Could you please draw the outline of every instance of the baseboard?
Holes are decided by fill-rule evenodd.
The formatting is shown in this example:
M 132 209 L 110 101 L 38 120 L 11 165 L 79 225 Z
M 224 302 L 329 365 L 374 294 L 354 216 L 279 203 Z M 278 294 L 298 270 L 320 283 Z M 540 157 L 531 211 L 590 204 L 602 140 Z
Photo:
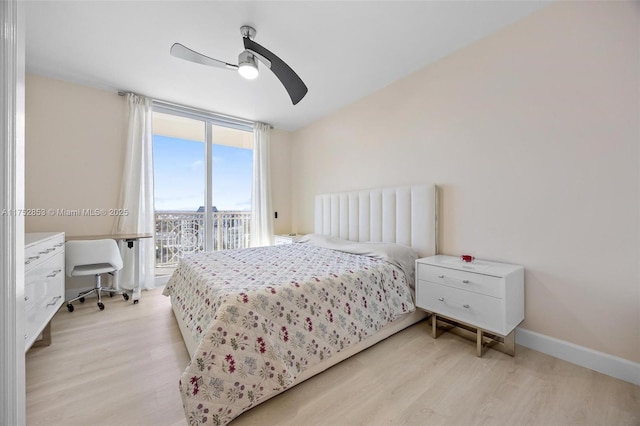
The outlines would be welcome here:
M 155 278 L 154 285 L 155 283 L 155 288 L 162 287 L 168 282 L 171 276 L 169 275 L 159 275 L 161 276 L 156 275 Z
M 521 328 L 517 328 L 516 335 L 516 343 L 526 347 L 610 376 L 640 386 L 640 364 L 608 354 L 577 345 L 561 340 Z

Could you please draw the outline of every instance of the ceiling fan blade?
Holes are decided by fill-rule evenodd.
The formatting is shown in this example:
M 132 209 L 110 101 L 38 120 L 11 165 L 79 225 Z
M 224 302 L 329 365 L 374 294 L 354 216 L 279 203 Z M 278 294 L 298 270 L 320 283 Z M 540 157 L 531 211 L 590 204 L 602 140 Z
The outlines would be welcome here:
M 277 56 L 262 46 L 247 37 L 243 37 L 244 45 L 245 49 L 256 55 L 266 66 L 268 66 L 285 87 L 294 105 L 295 105 L 305 96 L 308 91 L 307 87 L 298 75 L 283 61 Z
M 170 50 L 170 54 L 175 57 L 197 63 L 204 65 L 216 67 L 221 68 L 233 69 L 237 69 L 239 67 L 236 65 L 227 63 L 201 54 L 188 48 L 183 45 L 179 43 L 174 43 Z

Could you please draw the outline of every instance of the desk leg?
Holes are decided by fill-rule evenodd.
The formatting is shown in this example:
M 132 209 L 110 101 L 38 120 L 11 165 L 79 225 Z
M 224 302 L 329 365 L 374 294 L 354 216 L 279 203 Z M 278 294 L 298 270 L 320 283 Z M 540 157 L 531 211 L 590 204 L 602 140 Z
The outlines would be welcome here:
M 130 250 L 135 245 L 133 272 L 134 274 L 132 299 L 134 304 L 138 304 L 140 297 L 140 285 L 139 281 L 140 277 L 140 248 L 139 239 L 132 239 L 127 241 L 128 246 Z
M 134 288 L 133 298 L 134 300 L 134 304 L 138 304 L 140 297 L 140 253 L 141 249 L 139 240 L 136 240 L 135 245 L 136 245 L 135 262 L 135 268 L 136 274 L 134 282 L 135 287 Z

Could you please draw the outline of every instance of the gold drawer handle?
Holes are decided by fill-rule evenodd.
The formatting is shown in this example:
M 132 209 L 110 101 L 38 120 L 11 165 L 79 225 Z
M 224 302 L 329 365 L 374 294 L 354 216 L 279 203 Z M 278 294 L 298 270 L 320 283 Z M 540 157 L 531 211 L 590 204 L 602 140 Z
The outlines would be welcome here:
M 445 299 L 441 297 L 442 298 L 438 298 L 439 301 L 444 302 Z
M 465 284 L 469 284 L 470 282 L 471 281 L 464 279 L 466 280 L 462 280 L 463 283 Z
M 37 256 L 32 256 L 28 258 L 25 262 L 25 264 L 28 264 L 35 260 L 39 259 L 41 257 L 36 255 Z
M 442 275 L 438 275 L 439 276 L 437 277 L 442 279 L 446 276 Z
M 469 309 L 471 307 L 467 304 L 465 304 L 464 303 L 463 308 Z

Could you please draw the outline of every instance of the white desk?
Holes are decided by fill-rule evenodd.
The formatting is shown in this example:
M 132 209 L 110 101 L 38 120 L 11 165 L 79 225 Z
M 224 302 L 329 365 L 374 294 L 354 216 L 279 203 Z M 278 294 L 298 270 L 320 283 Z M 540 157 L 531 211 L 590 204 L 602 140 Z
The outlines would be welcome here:
M 139 281 L 140 271 L 140 244 L 138 244 L 140 239 L 148 238 L 152 238 L 153 234 L 149 233 L 147 234 L 123 234 L 101 235 L 71 236 L 67 237 L 65 241 L 77 240 L 113 239 L 119 244 L 126 243 L 128 248 L 132 250 L 135 246 L 133 271 L 134 269 L 134 278 L 132 294 L 133 303 L 138 304 L 140 297 L 140 285 Z M 114 287 L 119 288 L 118 274 L 114 274 Z

